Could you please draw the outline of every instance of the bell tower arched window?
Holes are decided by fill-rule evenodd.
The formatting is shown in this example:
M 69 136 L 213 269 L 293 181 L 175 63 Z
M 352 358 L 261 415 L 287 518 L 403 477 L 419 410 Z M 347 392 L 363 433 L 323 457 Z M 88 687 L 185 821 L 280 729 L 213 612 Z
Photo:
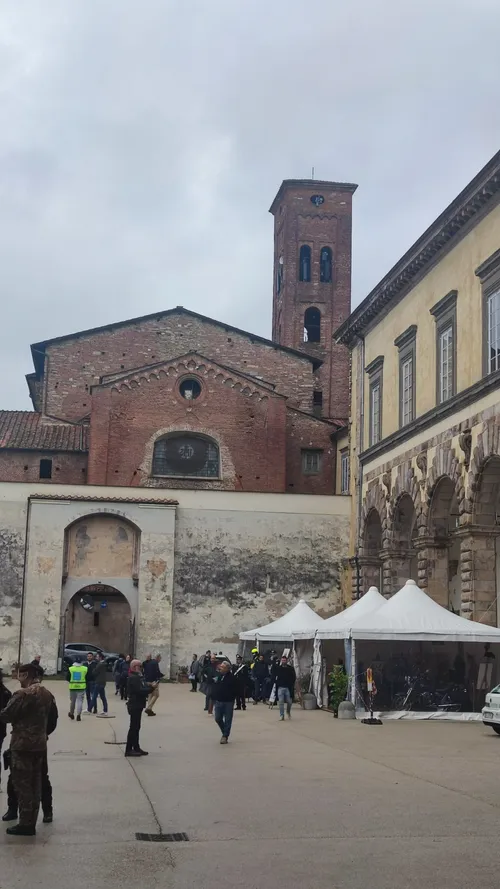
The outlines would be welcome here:
M 183 477 L 208 478 L 218 478 L 220 474 L 220 465 L 219 448 L 215 441 L 206 437 L 189 432 L 176 432 L 157 440 L 154 445 L 152 469 L 152 476 Z
M 303 282 L 311 282 L 311 248 L 307 245 L 303 245 L 300 247 L 299 258 L 299 280 Z
M 320 283 L 331 283 L 332 279 L 332 251 L 330 247 L 322 247 L 320 253 Z
M 321 340 L 321 315 L 320 310 L 314 307 L 309 307 L 304 314 L 304 342 L 315 343 L 319 343 Z

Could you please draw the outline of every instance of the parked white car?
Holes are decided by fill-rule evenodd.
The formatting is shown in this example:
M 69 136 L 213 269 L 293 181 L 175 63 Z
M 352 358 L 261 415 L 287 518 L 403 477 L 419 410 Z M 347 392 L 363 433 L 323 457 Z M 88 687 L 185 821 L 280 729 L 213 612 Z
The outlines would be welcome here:
M 490 727 L 498 734 L 500 734 L 500 684 L 487 693 L 485 700 L 485 705 L 482 710 L 482 714 L 483 724 Z

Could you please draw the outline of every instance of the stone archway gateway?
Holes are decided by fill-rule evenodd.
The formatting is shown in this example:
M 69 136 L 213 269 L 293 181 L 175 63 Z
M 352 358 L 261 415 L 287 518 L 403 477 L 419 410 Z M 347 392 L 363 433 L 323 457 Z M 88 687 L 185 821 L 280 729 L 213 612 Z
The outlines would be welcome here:
M 89 644 L 110 652 L 135 652 L 135 624 L 130 605 L 125 596 L 117 588 L 104 584 L 91 584 L 84 587 L 74 594 L 68 604 L 63 618 L 62 647 L 68 643 Z
M 399 496 L 393 508 L 392 524 L 391 547 L 390 557 L 391 561 L 391 587 L 393 592 L 400 588 L 409 578 L 418 580 L 417 541 L 418 534 L 417 521 L 417 516 L 413 499 L 409 493 L 405 492 Z

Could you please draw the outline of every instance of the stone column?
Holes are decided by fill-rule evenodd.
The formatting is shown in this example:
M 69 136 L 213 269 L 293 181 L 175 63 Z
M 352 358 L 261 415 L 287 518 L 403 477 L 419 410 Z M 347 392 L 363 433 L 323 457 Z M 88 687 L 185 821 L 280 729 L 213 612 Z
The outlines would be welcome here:
M 381 551 L 381 558 L 383 569 L 383 592 L 385 596 L 391 596 L 399 590 L 410 577 L 410 571 L 411 559 L 414 554 L 412 551 L 392 550 Z
M 496 560 L 495 539 L 498 533 L 495 528 L 476 527 L 471 525 L 456 532 L 461 541 L 461 589 L 462 603 L 461 610 L 462 616 L 470 618 L 491 626 L 497 626 L 496 585 Z
M 419 537 L 415 542 L 418 561 L 418 585 L 428 593 L 434 601 L 447 608 L 449 601 L 448 541 L 437 543 L 434 537 L 430 536 Z
M 360 574 L 360 591 L 362 596 L 368 590 L 370 586 L 375 586 L 381 593 L 382 577 L 382 564 L 380 559 L 376 556 L 360 556 L 358 559 Z

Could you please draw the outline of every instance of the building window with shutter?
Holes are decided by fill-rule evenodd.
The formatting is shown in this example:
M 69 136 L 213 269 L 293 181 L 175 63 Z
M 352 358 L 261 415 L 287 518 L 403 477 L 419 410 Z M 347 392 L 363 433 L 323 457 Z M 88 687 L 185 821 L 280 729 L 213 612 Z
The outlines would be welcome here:
M 347 448 L 342 450 L 340 455 L 341 461 L 341 489 L 340 493 L 343 495 L 350 494 L 350 469 L 349 452 Z
M 416 413 L 416 369 L 415 365 L 416 351 L 416 341 L 417 325 L 412 325 L 393 342 L 399 351 L 399 411 L 400 427 L 407 425 L 415 419 Z
M 368 438 L 370 446 L 378 444 L 382 437 L 382 405 L 383 383 L 383 372 L 384 356 L 379 356 L 367 366 L 365 370 L 368 376 L 369 394 L 369 411 L 368 415 L 369 429 L 369 433 Z
M 438 405 L 444 403 L 456 394 L 456 313 L 457 291 L 451 291 L 430 310 L 435 319 L 436 325 L 436 401 Z
M 302 449 L 302 465 L 303 473 L 308 475 L 319 474 L 321 470 L 323 451 L 318 449 Z
M 481 283 L 483 300 L 483 371 L 486 375 L 500 370 L 500 248 L 481 264 L 475 271 L 476 276 L 480 279 Z

